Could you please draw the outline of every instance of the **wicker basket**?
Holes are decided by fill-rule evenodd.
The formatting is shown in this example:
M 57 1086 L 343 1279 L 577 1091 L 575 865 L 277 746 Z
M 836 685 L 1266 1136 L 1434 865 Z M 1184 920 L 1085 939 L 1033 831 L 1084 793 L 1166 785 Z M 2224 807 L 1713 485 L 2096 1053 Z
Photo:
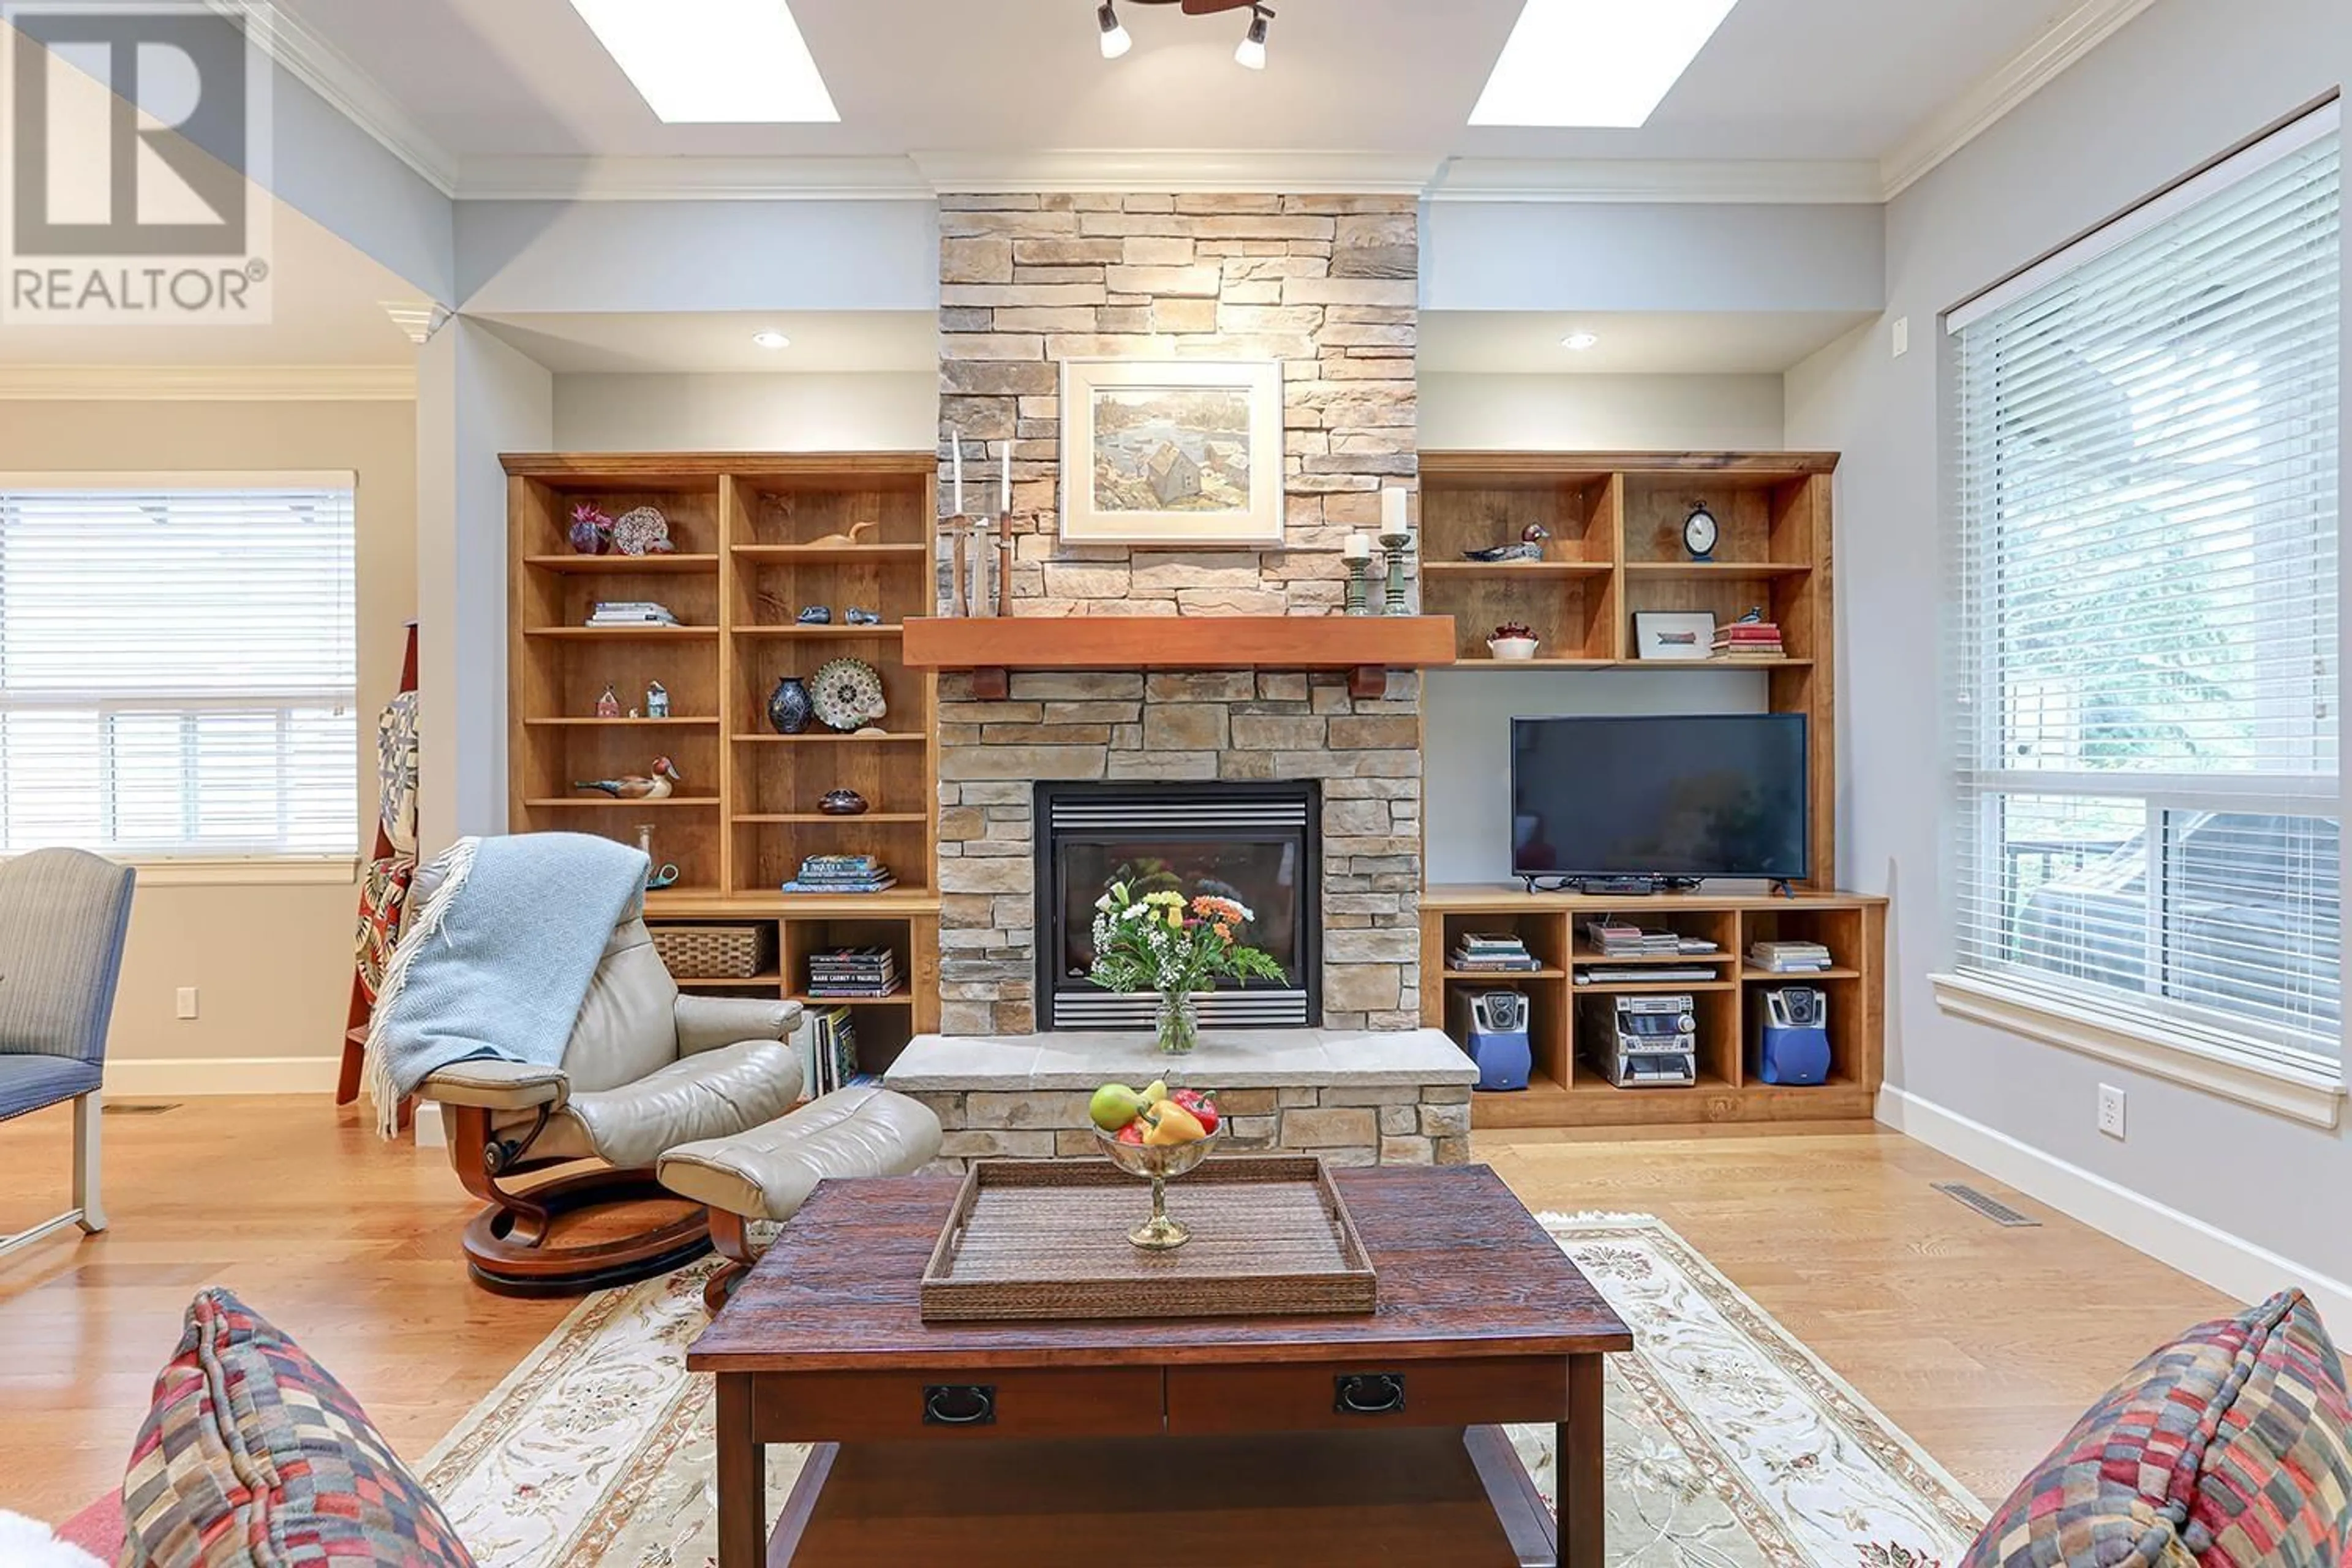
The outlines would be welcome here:
M 667 924 L 651 927 L 656 950 L 673 978 L 683 980 L 751 980 L 762 972 L 770 927 L 753 924 L 720 924 L 700 925 Z

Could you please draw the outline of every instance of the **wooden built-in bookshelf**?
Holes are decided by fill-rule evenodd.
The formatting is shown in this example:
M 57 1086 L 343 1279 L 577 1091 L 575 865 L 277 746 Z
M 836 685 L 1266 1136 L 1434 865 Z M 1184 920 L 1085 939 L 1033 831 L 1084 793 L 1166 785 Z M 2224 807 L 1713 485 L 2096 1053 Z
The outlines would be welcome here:
M 1459 994 L 1517 990 L 1529 998 L 1534 1070 L 1527 1091 L 1476 1094 L 1473 1123 L 1482 1128 L 1870 1121 L 1884 1075 L 1885 901 L 1856 895 L 1670 895 L 1621 900 L 1566 893 L 1529 895 L 1508 887 L 1439 886 L 1423 896 L 1422 1012 L 1425 1026 L 1459 1030 Z M 1694 1087 L 1620 1089 L 1591 1062 L 1578 1016 L 1579 997 L 1689 994 L 1697 1026 L 1699 1082 Z M 1754 1062 L 1759 992 L 1776 986 L 1816 987 L 1828 997 L 1832 1066 L 1828 1082 L 1817 1087 L 1778 1087 L 1756 1081 Z M 1666 959 L 1605 959 L 1587 945 L 1582 926 L 1598 914 L 1716 943 L 1713 954 Z M 1538 972 L 1463 973 L 1447 969 L 1448 958 L 1463 933 L 1515 933 L 1543 968 Z M 1758 941 L 1815 941 L 1829 949 L 1833 967 L 1821 973 L 1772 973 L 1748 964 L 1748 949 Z M 1578 975 L 1595 968 L 1620 971 L 1670 967 L 1711 973 L 1706 981 L 1579 983 Z
M 512 455 L 503 459 L 509 478 L 509 830 L 592 832 L 634 844 L 640 824 L 653 825 L 656 862 L 678 866 L 679 883 L 647 897 L 649 921 L 772 924 L 776 969 L 748 983 L 690 981 L 696 991 L 806 998 L 806 954 L 832 945 L 890 945 L 898 956 L 903 991 L 895 998 L 854 1002 L 868 1065 L 937 1024 L 936 678 L 902 661 L 903 621 L 926 610 L 932 590 L 936 457 L 916 453 L 835 455 L 662 454 Z M 861 658 L 880 673 L 889 710 L 879 734 L 775 734 L 767 718 L 768 699 L 781 676 L 809 678 L 835 658 Z M 567 542 L 572 508 L 588 501 L 615 518 L 642 504 L 661 509 L 678 552 L 649 557 L 576 554 Z M 781 890 L 805 855 L 871 852 L 890 864 L 899 886 L 874 897 L 788 895 Z M 628 803 L 573 791 L 573 781 L 646 773 L 656 755 L 669 756 L 685 781 L 667 801 Z M 596 601 L 644 599 L 665 604 L 684 624 L 677 628 L 593 629 L 584 625 Z M 640 715 L 652 680 L 669 692 L 670 718 L 598 718 L 594 706 L 606 686 Z M 817 807 L 829 790 L 856 789 L 870 805 L 861 816 L 826 816 Z M 803 627 L 796 616 L 811 605 L 831 609 L 833 626 Z M 847 626 L 850 606 L 879 614 L 879 626 Z
M 1832 533 L 1833 454 L 1426 452 L 1421 456 L 1424 613 L 1455 617 L 1459 670 L 1495 672 L 1745 669 L 1765 678 L 1770 710 L 1809 717 L 1812 888 L 1836 887 Z M 1759 607 L 1781 628 L 1786 658 L 1686 663 L 1638 659 L 1633 617 L 1643 611 L 1707 611 L 1723 626 Z M 1537 659 L 1519 663 L 1494 659 L 1486 642 L 1497 625 L 1522 622 L 1541 640 Z M 1518 542 L 1529 523 L 1549 531 L 1541 562 L 1473 563 L 1464 552 Z M 1717 518 L 1721 537 L 1709 561 L 1692 561 L 1683 544 L 1684 521 L 1702 503 Z

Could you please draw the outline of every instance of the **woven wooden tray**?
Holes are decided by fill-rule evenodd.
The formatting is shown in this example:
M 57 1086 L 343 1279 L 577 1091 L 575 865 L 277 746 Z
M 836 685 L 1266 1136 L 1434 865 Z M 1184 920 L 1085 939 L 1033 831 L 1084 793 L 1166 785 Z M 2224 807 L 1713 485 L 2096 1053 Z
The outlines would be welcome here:
M 1319 1159 L 1286 1156 L 1213 1159 L 1167 1185 L 1169 1210 L 1192 1230 L 1191 1243 L 1172 1252 L 1149 1253 L 1130 1245 L 1127 1233 L 1150 1213 L 1150 1184 L 1102 1162 L 978 1162 L 972 1166 L 925 1272 L 920 1293 L 921 1317 L 930 1322 L 1370 1313 L 1377 1309 L 1376 1276 L 1345 1203 Z

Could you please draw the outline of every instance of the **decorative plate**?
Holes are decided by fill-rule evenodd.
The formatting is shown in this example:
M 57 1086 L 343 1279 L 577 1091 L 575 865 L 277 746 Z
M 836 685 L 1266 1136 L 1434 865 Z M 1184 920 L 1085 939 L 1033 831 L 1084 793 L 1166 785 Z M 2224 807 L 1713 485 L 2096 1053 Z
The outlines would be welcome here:
M 611 536 L 614 550 L 621 555 L 637 556 L 669 552 L 673 548 L 667 521 L 660 510 L 647 506 L 627 511 L 612 524 Z
M 836 659 L 823 667 L 810 684 L 817 718 L 829 728 L 841 732 L 852 732 L 883 717 L 887 712 L 880 675 L 872 666 L 859 659 Z

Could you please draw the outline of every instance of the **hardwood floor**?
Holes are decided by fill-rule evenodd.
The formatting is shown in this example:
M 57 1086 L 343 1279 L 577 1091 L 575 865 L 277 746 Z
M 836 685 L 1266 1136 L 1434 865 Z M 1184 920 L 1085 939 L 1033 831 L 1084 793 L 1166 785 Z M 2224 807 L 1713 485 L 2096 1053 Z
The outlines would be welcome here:
M 192 1100 L 162 1115 L 110 1115 L 104 1121 L 110 1231 L 100 1238 L 54 1237 L 0 1264 L 0 1507 L 58 1521 L 117 1483 L 157 1371 L 172 1353 L 187 1299 L 205 1284 L 226 1283 L 288 1330 L 352 1390 L 404 1455 L 422 1455 L 556 1324 L 569 1304 L 497 1299 L 467 1280 L 456 1243 L 469 1207 L 440 1152 L 380 1143 L 360 1112 L 289 1098 Z M 1479 1134 L 1475 1146 L 1533 1209 L 1642 1211 L 1664 1218 L 1977 1491 L 1998 1497 L 2119 1373 L 2178 1329 L 2228 1309 L 2227 1300 L 1895 1134 L 1843 1132 L 1627 1140 L 1526 1132 Z M 66 1207 L 70 1115 L 55 1110 L 0 1126 L 0 1232 Z M 2045 1220 L 2042 1229 L 2003 1231 L 1930 1188 L 1932 1181 L 1967 1178 Z

